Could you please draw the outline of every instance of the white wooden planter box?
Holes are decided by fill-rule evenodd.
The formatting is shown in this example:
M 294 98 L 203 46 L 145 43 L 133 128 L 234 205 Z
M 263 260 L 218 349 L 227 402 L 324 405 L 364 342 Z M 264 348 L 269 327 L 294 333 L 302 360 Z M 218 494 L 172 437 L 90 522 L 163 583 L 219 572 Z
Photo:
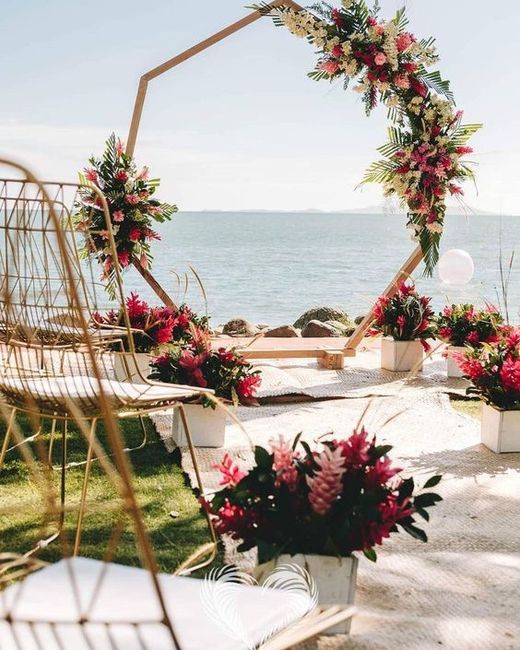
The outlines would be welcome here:
M 149 353 L 136 353 L 135 356 L 125 352 L 114 352 L 114 375 L 116 380 L 124 382 L 143 383 L 140 373 L 145 380 L 152 370 L 149 365 L 152 357 Z
M 513 452 L 520 452 L 520 410 L 503 410 L 487 404 L 483 405 L 481 424 L 481 439 L 483 444 L 496 453 Z
M 224 410 L 218 407 L 214 409 L 197 404 L 186 404 L 184 408 L 186 415 L 188 425 L 194 446 L 199 447 L 224 447 L 226 419 L 226 414 Z M 187 440 L 179 410 L 175 408 L 174 412 L 172 428 L 172 436 L 173 440 L 177 446 L 187 446 Z
M 298 554 L 293 556 L 286 554 L 282 554 L 277 558 L 256 567 L 255 576 L 260 585 L 277 566 L 291 564 L 295 564 L 305 569 L 313 579 L 318 590 L 318 605 L 343 604 L 353 605 L 355 597 L 358 560 L 356 556 L 345 557 L 339 558 L 335 556 L 309 555 Z M 351 618 L 335 626 L 326 632 L 326 634 L 349 634 L 351 625 Z
M 422 369 L 423 355 L 423 348 L 420 341 L 416 340 L 412 341 L 397 341 L 390 337 L 383 337 L 381 343 L 381 368 L 392 371 L 401 372 L 407 372 L 413 369 L 418 371 Z
M 455 346 L 449 345 L 447 348 L 447 374 L 448 378 L 461 378 L 463 374 L 453 357 L 453 354 L 464 353 L 466 349 L 464 346 Z

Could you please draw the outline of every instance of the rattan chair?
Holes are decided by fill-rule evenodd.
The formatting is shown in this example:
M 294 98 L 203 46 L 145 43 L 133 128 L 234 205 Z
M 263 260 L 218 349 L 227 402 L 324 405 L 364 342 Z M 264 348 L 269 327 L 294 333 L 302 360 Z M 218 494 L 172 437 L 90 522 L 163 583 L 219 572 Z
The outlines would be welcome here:
M 31 314 L 27 292 L 18 303 L 10 284 L 4 285 L 4 320 L 9 323 L 18 313 L 22 342 L 9 335 L 4 342 L 10 362 L 3 367 L 0 383 L 0 414 L 7 425 L 27 473 L 32 508 L 46 525 L 51 520 L 61 523 L 65 507 L 56 491 L 44 436 L 37 436 L 41 418 L 58 418 L 77 425 L 115 493 L 113 504 L 117 517 L 103 517 L 106 544 L 96 550 L 97 559 L 73 556 L 78 536 L 69 541 L 66 526 L 59 526 L 61 559 L 47 566 L 32 549 L 22 554 L 18 548 L 0 555 L 0 643 L 2 650 L 199 650 L 210 646 L 214 650 L 242 650 L 245 644 L 229 634 L 238 619 L 249 632 L 250 647 L 281 650 L 320 633 L 351 616 L 354 610 L 334 605 L 305 614 L 313 599 L 300 600 L 299 612 L 288 606 L 287 592 L 274 589 L 261 590 L 251 585 L 235 585 L 235 598 L 231 605 L 224 592 L 222 619 L 209 616 L 201 603 L 213 594 L 218 601 L 219 584 L 188 577 L 160 574 L 133 487 L 132 473 L 116 417 L 120 412 L 133 413 L 174 404 L 189 391 L 176 387 L 147 385 L 138 389 L 106 379 L 103 346 L 89 329 L 88 316 L 78 269 L 68 247 L 69 230 L 46 193 L 46 188 L 20 167 L 26 175 L 25 186 L 31 182 L 46 211 L 38 216 L 38 227 L 20 213 L 13 229 L 3 222 L 2 236 L 9 247 L 13 237 L 21 240 L 17 251 L 31 250 L 36 231 L 52 249 L 53 265 L 61 271 L 60 297 L 54 297 L 72 317 L 78 336 L 70 337 L 67 350 L 83 374 L 60 377 L 47 365 L 28 367 L 16 364 L 30 361 L 38 347 L 39 327 L 35 318 L 31 336 L 24 324 Z M 127 567 L 113 562 L 121 537 L 130 523 L 142 567 Z M 9 493 L 8 484 L 0 474 L 0 527 L 10 513 L 24 507 L 19 495 Z M 25 444 L 26 436 L 13 413 L 26 413 L 34 434 L 32 444 Z M 90 423 L 103 420 L 107 436 L 103 443 Z M 4 268 L 10 278 L 19 277 L 23 268 L 17 266 L 15 274 Z M 103 502 L 90 507 L 103 509 Z M 2 530 L 3 547 L 8 542 Z M 269 638 L 275 629 L 280 635 Z
M 0 470 L 8 452 L 35 439 L 41 431 L 41 426 L 28 438 L 11 443 L 17 413 L 25 413 L 41 422 L 47 419 L 52 422 L 52 434 L 60 421 L 63 437 L 61 463 L 62 478 L 61 499 L 65 499 L 66 470 L 70 465 L 67 458 L 67 422 L 80 414 L 88 425 L 89 437 L 93 438 L 101 414 L 96 373 L 100 374 L 105 397 L 113 413 L 120 418 L 138 417 L 143 428 L 143 445 L 146 441 L 146 429 L 142 419 L 144 415 L 178 407 L 185 428 L 189 430 L 182 404 L 187 401 L 195 401 L 209 393 L 189 386 L 167 384 L 150 381 L 139 372 L 137 361 L 138 382 L 117 381 L 113 377 L 113 349 L 125 349 L 131 363 L 135 356 L 132 331 L 126 310 L 120 268 L 116 262 L 113 267 L 113 295 L 111 300 L 95 277 L 99 270 L 80 255 L 82 237 L 90 237 L 91 233 L 79 233 L 71 217 L 73 206 L 82 200 L 82 186 L 68 183 L 41 183 L 24 167 L 0 160 L 1 168 L 9 167 L 15 178 L 0 180 L 0 393 L 10 411 L 8 426 L 0 449 Z M 79 548 L 91 464 L 95 457 L 93 445 L 89 444 L 85 463 L 85 472 L 75 546 L 75 553 Z M 117 327 L 100 330 L 92 319 L 92 314 L 109 306 L 122 314 Z M 96 203 L 90 209 L 102 211 L 105 215 L 107 248 L 117 261 L 107 202 L 99 190 Z M 209 516 L 208 523 L 212 549 L 205 563 L 211 562 L 215 554 L 216 539 Z M 189 436 L 188 440 L 198 481 L 198 489 L 203 490 L 194 449 Z M 48 454 L 52 455 L 52 437 Z

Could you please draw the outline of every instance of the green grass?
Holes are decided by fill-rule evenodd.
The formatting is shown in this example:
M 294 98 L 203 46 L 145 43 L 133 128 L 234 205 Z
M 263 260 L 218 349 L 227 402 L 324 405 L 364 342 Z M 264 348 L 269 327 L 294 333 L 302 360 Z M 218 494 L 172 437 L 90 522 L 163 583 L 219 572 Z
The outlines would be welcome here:
M 474 400 L 451 398 L 451 404 L 454 409 L 458 411 L 474 418 L 480 420 L 481 416 L 482 408 L 482 402 L 479 400 Z
M 134 482 L 135 490 L 161 571 L 171 572 L 199 546 L 209 540 L 205 519 L 180 467 L 179 455 L 167 453 L 151 422 L 146 419 L 149 441 L 144 448 L 129 454 L 135 476 Z M 5 465 L 0 472 L 0 552 L 24 552 L 32 548 L 37 541 L 55 530 L 54 522 L 42 525 L 43 502 L 39 490 L 17 452 L 13 451 L 7 456 Z M 101 559 L 105 553 L 111 530 L 120 517 L 121 504 L 111 483 L 98 464 L 94 463 L 89 481 L 88 502 L 89 507 L 84 520 L 81 555 Z M 79 500 L 84 467 L 67 469 L 67 508 L 66 527 L 70 541 L 74 535 L 75 513 Z M 140 564 L 131 523 L 127 520 L 116 552 L 115 561 L 131 565 Z M 86 444 L 80 433 L 73 428 L 68 435 L 68 461 L 83 461 L 86 456 Z M 121 429 L 128 446 L 136 446 L 143 436 L 138 420 L 128 420 L 121 423 Z M 60 543 L 56 541 L 38 554 L 43 560 L 54 561 L 61 556 Z M 61 450 L 61 440 L 58 434 L 53 455 L 57 465 Z M 53 471 L 52 483 L 59 487 L 60 471 Z M 46 448 L 50 436 L 46 432 L 40 437 Z M 19 419 L 24 431 L 30 430 L 27 420 Z M 6 427 L 3 422 L 0 426 L 0 442 Z M 100 440 L 105 441 L 101 425 L 98 432 Z M 178 514 L 174 518 L 170 515 L 172 511 Z

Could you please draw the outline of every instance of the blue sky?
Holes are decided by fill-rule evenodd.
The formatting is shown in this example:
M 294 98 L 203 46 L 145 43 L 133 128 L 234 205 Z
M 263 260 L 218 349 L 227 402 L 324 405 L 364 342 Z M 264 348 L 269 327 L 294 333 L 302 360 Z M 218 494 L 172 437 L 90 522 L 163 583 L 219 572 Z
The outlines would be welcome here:
M 161 199 L 177 202 L 181 209 L 337 209 L 384 205 L 378 187 L 354 191 L 366 166 L 377 157 L 376 146 L 385 142 L 386 115 L 382 109 L 366 119 L 358 95 L 325 82 L 315 83 L 306 77 L 314 62 L 313 48 L 264 19 L 151 83 L 136 151 L 138 162 L 149 164 L 154 175 L 162 177 Z M 131 0 L 90 0 L 87 4 L 76 0 L 3 0 L 0 39 L 2 102 L 0 106 L 0 153 L 17 157 L 47 178 L 73 179 L 91 152 L 100 152 L 106 136 L 113 130 L 126 137 L 139 75 L 247 13 L 244 0 L 181 2 L 177 0 L 154 0 L 153 4 Z M 516 0 L 504 0 L 495 6 L 481 0 L 407 0 L 411 31 L 420 36 L 435 35 L 441 58 L 439 69 L 452 83 L 457 101 L 468 122 L 485 122 L 485 129 L 473 139 L 478 166 L 478 195 L 468 186 L 467 203 L 476 208 L 504 214 L 520 214 L 520 112 L 518 108 L 520 79 L 517 27 L 520 22 L 520 3 Z M 381 0 L 382 14 L 390 16 L 401 3 L 394 0 Z

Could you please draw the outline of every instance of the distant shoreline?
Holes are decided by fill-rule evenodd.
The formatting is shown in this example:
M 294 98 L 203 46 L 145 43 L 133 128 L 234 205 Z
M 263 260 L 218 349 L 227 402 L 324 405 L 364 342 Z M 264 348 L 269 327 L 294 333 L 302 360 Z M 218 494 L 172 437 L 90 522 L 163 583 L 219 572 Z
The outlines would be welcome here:
M 215 209 L 191 210 L 178 210 L 184 214 L 253 214 L 251 215 L 291 214 L 349 216 L 357 216 L 361 215 L 370 216 L 406 217 L 405 213 L 399 211 L 395 212 L 365 208 L 357 210 L 345 210 L 331 211 L 314 209 L 298 210 L 286 210 L 282 209 L 278 210 L 258 209 L 231 210 Z M 483 216 L 497 218 L 519 218 L 520 214 L 500 214 L 474 210 L 465 212 L 460 209 L 455 208 L 452 210 L 448 210 L 446 217 L 463 217 L 470 218 L 473 216 Z

